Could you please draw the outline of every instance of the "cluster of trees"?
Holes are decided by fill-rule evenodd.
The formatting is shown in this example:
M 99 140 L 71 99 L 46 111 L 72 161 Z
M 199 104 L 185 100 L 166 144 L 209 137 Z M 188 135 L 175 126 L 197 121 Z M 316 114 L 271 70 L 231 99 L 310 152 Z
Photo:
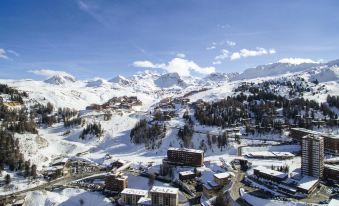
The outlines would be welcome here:
M 87 124 L 86 126 L 83 130 L 80 136 L 81 139 L 86 139 L 84 138 L 88 135 L 93 135 L 97 137 L 98 138 L 102 136 L 104 132 L 100 123 L 89 123 L 91 124 Z
M 320 91 L 314 92 L 316 91 L 311 91 L 311 86 L 305 79 L 300 77 L 297 77 L 291 80 L 284 78 L 277 80 L 270 80 L 259 83 L 245 83 L 241 85 L 237 88 L 236 87 L 235 92 L 243 92 L 248 91 L 251 93 L 258 93 L 262 91 L 266 93 L 270 93 L 275 94 L 279 93 L 279 90 L 284 87 L 290 92 L 288 93 L 289 97 L 298 97 L 303 96 L 304 93 L 308 92 L 312 92 L 313 95 Z M 319 81 L 315 80 L 317 81 L 312 82 L 317 85 Z
M 21 92 L 16 89 L 12 88 L 7 85 L 3 84 L 0 84 L 0 94 L 5 94 L 9 95 L 9 99 L 12 101 L 14 101 L 18 102 L 22 104 L 24 101 L 22 100 L 26 97 L 28 97 L 28 94 L 25 92 Z
M 53 104 L 52 104 L 49 102 L 45 105 L 38 103 L 32 106 L 31 108 L 31 112 L 32 112 L 34 116 L 38 118 L 39 123 L 45 125 L 49 127 L 58 122 L 58 120 L 57 115 L 53 114 L 54 108 Z
M 84 120 L 80 117 L 75 117 L 77 118 L 69 119 L 65 119 L 64 122 L 64 127 L 69 128 L 67 127 L 72 127 L 80 125 L 83 125 L 84 124 Z
M 271 165 L 271 169 L 274 170 L 286 173 L 290 172 L 289 171 L 289 166 L 288 165 L 282 166 L 277 166 Z
M 193 145 L 191 145 L 192 142 L 191 141 L 193 136 L 194 130 L 193 125 L 186 123 L 183 128 L 180 128 L 178 132 L 178 137 L 183 141 L 184 145 L 184 147 L 189 148 Z
M 224 128 L 228 127 L 236 123 L 239 123 L 241 119 L 250 117 L 245 109 L 244 105 L 233 97 L 227 97 L 227 98 L 219 101 L 210 103 L 206 102 L 195 107 L 195 118 L 202 124 L 207 125 L 211 125 L 220 126 Z
M 228 145 L 229 137 L 227 132 L 224 132 L 224 133 L 217 135 L 211 135 L 209 132 L 207 135 L 207 143 L 210 148 L 212 147 L 212 144 L 216 144 L 218 147 L 219 148 L 222 150 L 222 148 L 227 146 Z
M 0 174 L 2 171 L 7 166 L 10 171 L 21 171 L 24 176 L 27 177 L 31 176 L 36 179 L 37 173 L 37 169 L 36 165 L 32 164 L 31 166 L 30 161 L 25 161 L 23 155 L 20 150 L 19 143 L 18 139 L 15 139 L 12 133 L 5 131 L 0 131 Z
M 10 109 L 6 106 L 0 100 L 0 114 L 1 126 L 3 131 L 8 131 L 16 133 L 23 133 L 28 132 L 36 134 L 37 132 L 36 125 L 34 119 L 34 115 L 30 112 L 24 106 L 20 109 Z M 7 92 L 20 95 L 22 98 L 22 94 L 18 91 L 14 89 L 6 87 L 7 86 L 0 85 L 0 89 L 1 87 L 3 89 L 0 92 Z M 8 92 L 7 89 L 6 88 L 8 88 Z
M 166 132 L 166 128 L 165 125 L 163 125 L 156 123 L 154 125 L 150 125 L 146 122 L 148 121 L 144 119 L 136 123 L 134 127 L 131 131 L 130 136 L 131 142 L 135 143 L 136 144 L 145 144 L 146 149 L 154 149 L 159 148 L 161 144 L 161 140 L 165 137 Z
M 327 98 L 327 102 L 330 107 L 335 107 L 339 109 L 339 96 L 334 96 L 328 95 Z
M 75 110 L 76 109 L 64 108 L 58 108 L 56 112 L 54 106 L 52 103 L 49 102 L 45 105 L 38 103 L 32 106 L 31 108 L 31 112 L 35 118 L 36 117 L 37 117 L 39 124 L 49 127 L 56 123 L 63 122 L 65 127 L 69 127 L 77 125 L 81 125 L 83 122 L 81 118 L 79 116 L 79 111 Z

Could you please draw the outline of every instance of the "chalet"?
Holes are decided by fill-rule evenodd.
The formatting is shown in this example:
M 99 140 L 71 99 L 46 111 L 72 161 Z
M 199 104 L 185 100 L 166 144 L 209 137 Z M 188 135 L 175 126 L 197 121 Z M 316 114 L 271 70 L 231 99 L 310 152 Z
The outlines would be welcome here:
M 119 159 L 115 161 L 112 163 L 112 168 L 119 168 L 126 164 L 127 162 L 127 161 Z
M 55 159 L 46 170 L 44 173 L 44 177 L 50 179 L 55 179 L 59 177 L 72 175 L 71 174 L 72 170 L 71 163 L 71 161 L 67 158 L 57 158 L 59 159 Z

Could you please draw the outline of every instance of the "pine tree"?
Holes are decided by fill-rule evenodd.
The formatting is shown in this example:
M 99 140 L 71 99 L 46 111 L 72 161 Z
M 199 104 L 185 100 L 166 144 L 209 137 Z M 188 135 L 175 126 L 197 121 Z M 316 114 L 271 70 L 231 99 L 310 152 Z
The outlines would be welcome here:
M 8 185 L 9 185 L 11 181 L 11 177 L 8 173 L 5 177 L 5 184 Z

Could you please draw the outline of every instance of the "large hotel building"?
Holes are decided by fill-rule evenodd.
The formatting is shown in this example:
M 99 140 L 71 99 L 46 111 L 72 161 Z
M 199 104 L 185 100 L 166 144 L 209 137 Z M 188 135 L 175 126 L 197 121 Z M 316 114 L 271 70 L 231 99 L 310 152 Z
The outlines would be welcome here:
M 299 142 L 301 142 L 303 136 L 309 135 L 322 136 L 324 139 L 324 150 L 325 154 L 337 156 L 339 156 L 339 135 L 329 134 L 315 131 L 306 129 L 304 128 L 291 128 L 290 131 L 290 136 L 295 140 Z
M 203 165 L 204 155 L 204 151 L 200 150 L 183 148 L 169 148 L 167 152 L 167 160 L 169 164 L 173 164 L 189 166 L 199 167 Z
M 320 179 L 323 175 L 324 161 L 324 137 L 313 135 L 307 135 L 303 137 L 302 136 L 301 143 L 302 148 L 301 167 L 301 171 L 302 175 L 305 175 L 315 177 Z

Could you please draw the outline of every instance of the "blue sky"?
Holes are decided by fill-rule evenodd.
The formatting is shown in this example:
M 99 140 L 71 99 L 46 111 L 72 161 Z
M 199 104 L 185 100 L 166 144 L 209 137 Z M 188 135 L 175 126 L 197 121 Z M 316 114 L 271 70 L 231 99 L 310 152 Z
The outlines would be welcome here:
M 61 70 L 72 74 L 81 80 L 96 77 L 111 78 L 119 74 L 128 76 L 145 69 L 153 69 L 161 71 L 180 72 L 184 75 L 204 75 L 213 71 L 224 72 L 240 72 L 247 68 L 292 57 L 311 59 L 315 61 L 327 61 L 339 58 L 339 1 L 333 0 L 316 1 L 306 0 L 263 0 L 257 1 L 225 0 L 96 0 L 2 0 L 0 4 L 0 78 L 45 78 L 36 75 L 40 69 Z

